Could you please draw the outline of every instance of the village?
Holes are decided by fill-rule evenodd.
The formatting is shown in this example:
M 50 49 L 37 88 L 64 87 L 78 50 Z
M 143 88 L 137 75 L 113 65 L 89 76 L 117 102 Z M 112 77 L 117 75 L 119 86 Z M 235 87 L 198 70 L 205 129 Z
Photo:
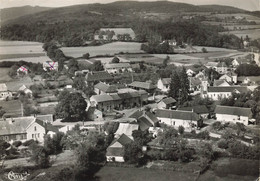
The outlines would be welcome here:
M 250 164 L 257 165 L 259 158 L 260 88 L 260 51 L 249 38 L 240 42 L 242 51 L 230 50 L 229 54 L 219 53 L 223 49 L 219 48 L 193 45 L 189 42 L 178 42 L 175 38 L 167 39 L 159 38 L 159 43 L 155 48 L 147 42 L 141 44 L 138 51 L 131 50 L 123 52 L 120 48 L 129 49 L 128 45 L 136 43 L 136 35 L 132 28 L 114 28 L 104 27 L 97 30 L 94 34 L 91 41 L 86 41 L 86 47 L 67 47 L 63 44 L 54 40 L 43 43 L 42 48 L 46 60 L 37 63 L 20 60 L 15 62 L 1 61 L 0 68 L 8 67 L 8 81 L 0 81 L 0 163 L 0 180 L 6 178 L 5 171 L 22 170 L 30 174 L 23 176 L 29 180 L 74 180 L 94 179 L 104 172 L 113 172 L 113 169 L 132 169 L 134 174 L 139 169 L 147 169 L 149 173 L 155 171 L 157 174 L 156 178 L 165 171 L 180 173 L 181 181 L 186 173 L 189 177 L 185 180 L 208 180 L 212 171 L 220 174 L 225 172 L 225 163 L 229 160 L 230 165 L 243 165 L 248 168 L 243 168 L 248 175 L 232 178 L 239 180 L 255 179 L 255 173 L 260 170 L 256 167 L 249 171 Z M 120 42 L 118 51 L 109 55 L 104 47 Z M 93 50 L 97 49 L 98 53 L 82 52 L 88 46 L 93 46 Z M 239 172 L 240 168 L 234 166 L 230 174 Z M 192 15 L 188 15 L 183 18 L 190 20 Z M 177 56 L 186 58 L 178 59 Z

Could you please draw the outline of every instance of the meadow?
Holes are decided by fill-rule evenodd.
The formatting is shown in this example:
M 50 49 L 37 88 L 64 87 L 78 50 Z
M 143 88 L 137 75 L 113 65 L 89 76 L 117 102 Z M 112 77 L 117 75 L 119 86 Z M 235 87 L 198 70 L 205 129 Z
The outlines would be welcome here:
M 121 52 L 127 53 L 140 53 L 144 52 L 141 49 L 141 43 L 131 42 L 115 42 L 111 43 L 99 46 L 78 47 L 64 47 L 60 49 L 64 52 L 64 54 L 67 56 L 77 58 L 82 57 L 83 54 L 88 53 L 89 53 L 91 57 L 93 57 L 99 55 L 112 55 L 117 54 Z
M 22 60 L 35 63 L 39 62 L 41 63 L 45 61 L 50 60 L 46 55 L 42 47 L 43 44 L 41 43 L 36 42 L 18 41 L 4 41 L 0 40 L 0 61 L 18 61 Z
M 9 69 L 10 68 L 0 68 L 0 83 L 4 83 L 12 80 L 12 78 L 8 75 Z

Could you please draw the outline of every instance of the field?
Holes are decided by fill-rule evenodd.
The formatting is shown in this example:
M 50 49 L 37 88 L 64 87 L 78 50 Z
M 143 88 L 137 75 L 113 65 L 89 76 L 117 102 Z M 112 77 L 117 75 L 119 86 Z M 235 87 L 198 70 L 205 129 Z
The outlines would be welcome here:
M 12 80 L 12 78 L 8 75 L 9 69 L 10 68 L 0 68 L 0 83 L 4 83 Z
M 13 79 L 12 81 L 6 82 L 6 84 L 9 90 L 12 91 L 16 91 L 23 85 L 25 85 L 29 87 L 32 85 L 33 85 L 33 83 L 30 77 L 26 76 L 28 77 L 24 77 L 19 79 Z
M 106 44 L 101 46 L 97 46 L 81 47 L 64 47 L 60 49 L 64 52 L 64 54 L 67 56 L 76 58 L 81 57 L 82 57 L 83 54 L 88 53 L 89 53 L 91 57 L 99 55 L 113 55 L 122 52 L 127 53 L 125 52 L 132 53 L 140 53 L 144 52 L 140 49 L 141 47 L 141 43 L 129 42 L 114 42 L 112 43 Z
M 248 36 L 248 37 L 252 39 L 256 39 L 260 38 L 260 29 L 254 29 L 250 30 L 243 30 L 235 31 L 225 32 L 221 32 L 221 34 L 233 34 L 237 36 L 237 37 L 241 37 L 241 35 L 244 39 L 245 38 L 247 34 Z
M 45 54 L 45 53 L 42 48 L 42 43 L 35 42 L 17 41 L 4 41 L 0 40 L 0 61 L 18 61 L 22 60 L 30 62 L 43 62 L 49 60 L 50 60 Z
M 147 180 L 152 181 L 167 181 L 171 180 L 186 181 L 194 181 L 196 174 L 187 173 L 183 172 L 171 171 L 167 171 L 152 169 L 131 168 L 113 167 L 104 166 L 96 175 L 100 181 L 143 181 Z
M 19 101 L 20 100 L 10 100 L 8 101 L 0 101 L 0 106 L 2 106 L 6 113 L 14 114 L 17 115 L 21 116 L 21 105 Z

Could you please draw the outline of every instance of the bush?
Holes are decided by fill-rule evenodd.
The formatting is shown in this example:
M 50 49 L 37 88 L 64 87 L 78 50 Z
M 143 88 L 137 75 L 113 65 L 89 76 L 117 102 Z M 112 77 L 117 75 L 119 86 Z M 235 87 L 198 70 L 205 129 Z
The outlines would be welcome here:
M 222 149 L 227 149 L 228 147 L 228 141 L 227 140 L 223 140 L 223 139 L 218 142 L 218 147 Z
M 32 139 L 27 141 L 26 141 L 21 145 L 25 146 L 29 146 L 33 143 L 36 142 Z
M 178 128 L 178 132 L 182 135 L 184 133 L 185 129 L 183 126 L 179 126 Z
M 196 137 L 200 139 L 208 139 L 206 140 L 210 139 L 209 132 L 207 131 L 203 131 L 199 133 L 198 133 Z
M 16 147 L 18 147 L 22 145 L 22 142 L 20 141 L 15 141 L 15 143 L 14 141 L 12 145 Z

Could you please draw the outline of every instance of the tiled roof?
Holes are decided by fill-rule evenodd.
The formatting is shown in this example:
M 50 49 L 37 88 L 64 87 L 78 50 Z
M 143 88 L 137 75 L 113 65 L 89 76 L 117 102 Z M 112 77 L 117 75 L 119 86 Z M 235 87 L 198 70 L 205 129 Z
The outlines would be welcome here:
M 235 107 L 229 106 L 221 106 L 217 105 L 215 109 L 215 113 L 218 114 L 223 114 L 232 115 L 243 116 L 250 117 L 252 114 L 252 112 L 250 108 Z
M 219 87 L 211 86 L 208 88 L 208 92 L 234 92 L 236 90 L 240 92 L 240 93 L 247 92 L 248 88 L 247 90 L 247 87 L 237 86 L 221 86 Z
M 105 70 L 106 69 L 119 68 L 129 68 L 132 66 L 128 63 L 108 63 L 104 65 Z
M 93 95 L 92 98 L 93 99 L 97 102 L 100 102 L 113 101 L 113 99 L 110 95 L 104 94 L 102 95 Z
M 139 125 L 137 124 L 121 123 L 120 123 L 118 128 L 115 134 L 115 135 L 119 135 L 126 134 L 127 136 L 131 136 L 133 131 L 136 130 L 140 129 L 139 128 Z
M 189 77 L 190 84 L 193 86 L 197 86 L 201 84 L 201 80 L 198 78 L 193 77 Z
M 188 111 L 171 110 L 158 109 L 157 111 L 156 109 L 156 114 L 155 114 L 157 118 L 165 118 L 176 119 L 187 120 L 191 120 L 196 121 L 200 119 L 199 115 L 197 113 Z
M 48 121 L 46 122 L 52 123 L 53 121 L 53 114 L 47 114 L 45 115 L 36 115 L 36 118 L 43 121 Z
M 117 95 L 119 94 L 111 94 L 113 95 L 109 95 L 111 96 L 113 100 L 121 100 L 121 98 Z
M 7 87 L 6 84 L 0 84 L 0 92 L 2 92 L 7 91 Z
M 145 89 L 149 89 L 148 90 L 152 89 L 156 89 L 156 86 L 151 83 L 145 82 L 134 81 L 134 83 L 133 81 L 130 85 L 129 83 L 129 86 Z
M 219 80 L 214 80 L 214 86 L 218 86 L 222 84 L 227 83 L 229 86 L 229 84 L 225 79 L 221 79 Z
M 14 118 L 9 118 L 4 121 L 5 120 L 0 121 L 0 135 L 20 134 L 25 133 L 26 133 L 26 128 L 36 119 L 32 116 L 28 117 L 24 117 Z M 13 123 L 10 123 L 11 122 Z
M 152 122 L 153 120 L 153 124 L 154 123 L 160 122 L 159 121 L 156 116 L 152 113 L 151 112 L 147 112 L 145 113 Z
M 140 127 L 141 131 L 146 131 L 144 130 L 150 129 L 148 128 L 153 126 L 153 125 L 146 117 L 142 116 L 138 119 L 138 123 Z
M 89 82 L 97 81 L 112 80 L 113 78 L 108 72 L 104 71 L 98 71 L 96 72 L 91 72 L 86 75 L 86 81 L 91 81 Z
M 136 111 L 132 114 L 128 117 L 131 118 L 137 119 L 143 115 L 143 111 L 138 110 Z
M 163 78 L 161 79 L 163 84 L 164 85 L 169 85 L 171 81 L 171 78 Z
M 107 149 L 106 156 L 123 156 L 124 154 L 124 150 L 124 146 L 132 142 L 132 141 L 127 135 L 123 134 L 120 137 L 114 140 Z M 123 147 L 112 147 L 111 145 L 112 145 L 117 142 L 118 142 L 123 146 Z
M 198 114 L 209 113 L 209 112 L 208 108 L 204 105 L 197 105 L 199 106 L 187 107 L 182 107 L 177 110 L 189 111 L 192 111 Z
M 100 82 L 93 87 L 96 88 L 106 93 L 113 93 L 117 92 L 117 88 L 116 87 L 112 85 L 108 85 L 101 82 Z
M 166 98 L 162 100 L 160 100 L 166 104 L 166 105 L 176 103 L 177 101 L 171 97 L 167 97 L 169 98 Z

